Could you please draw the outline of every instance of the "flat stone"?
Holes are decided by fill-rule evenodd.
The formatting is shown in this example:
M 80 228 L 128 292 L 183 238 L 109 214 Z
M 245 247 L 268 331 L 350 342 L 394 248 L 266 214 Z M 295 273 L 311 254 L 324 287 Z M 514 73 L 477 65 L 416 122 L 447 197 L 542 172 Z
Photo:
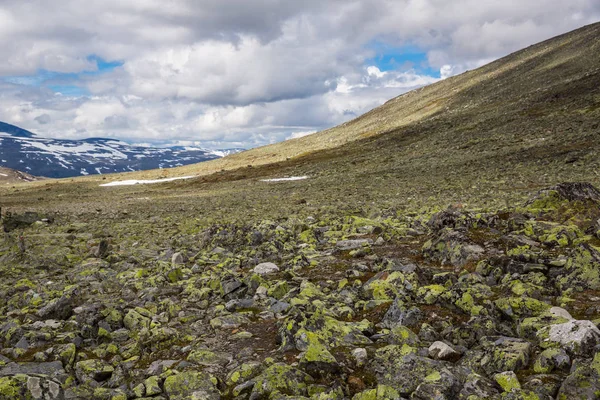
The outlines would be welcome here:
M 54 361 L 52 362 L 48 362 L 36 363 L 32 362 L 20 363 L 12 363 L 8 364 L 2 368 L 0 368 L 0 376 L 8 376 L 20 374 L 29 375 L 41 375 L 55 377 L 66 374 L 60 361 Z
M 374 242 L 370 239 L 356 239 L 352 240 L 343 240 L 337 241 L 336 246 L 338 249 L 344 251 L 357 249 L 361 248 L 365 246 L 370 246 Z

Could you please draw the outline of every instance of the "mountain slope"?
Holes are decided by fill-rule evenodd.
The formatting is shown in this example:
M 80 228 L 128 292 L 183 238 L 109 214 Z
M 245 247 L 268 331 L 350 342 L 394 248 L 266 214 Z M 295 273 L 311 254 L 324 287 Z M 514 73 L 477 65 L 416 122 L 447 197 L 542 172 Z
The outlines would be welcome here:
M 7 185 L 10 184 L 28 182 L 32 182 L 38 180 L 39 178 L 23 172 L 7 168 L 0 167 L 0 185 L 5 184 Z
M 428 123 L 429 138 L 451 130 L 455 132 L 452 138 L 453 146 L 473 146 L 473 141 L 485 138 L 495 145 L 529 140 L 543 131 L 533 120 L 549 120 L 551 125 L 558 120 L 583 133 L 597 130 L 595 122 L 598 117 L 598 89 L 600 61 L 600 23 L 596 23 L 517 52 L 480 68 L 404 94 L 349 122 L 319 133 L 251 150 L 225 159 L 173 170 L 171 174 L 188 175 L 192 173 L 207 174 L 226 169 L 236 169 L 250 164 L 254 166 L 278 162 L 323 150 L 337 148 L 351 142 L 384 134 L 398 134 L 402 130 L 422 129 Z M 499 137 L 486 136 L 483 132 L 498 128 Z
M 0 122 L 0 166 L 6 167 L 30 173 L 34 175 L 56 178 L 60 178 L 94 174 L 100 174 L 174 167 L 215 159 L 242 150 L 240 149 L 218 150 L 214 151 L 195 147 L 179 147 L 158 148 L 135 146 L 116 140 L 100 138 L 92 138 L 80 140 L 72 140 L 41 138 L 30 132 L 12 125 Z

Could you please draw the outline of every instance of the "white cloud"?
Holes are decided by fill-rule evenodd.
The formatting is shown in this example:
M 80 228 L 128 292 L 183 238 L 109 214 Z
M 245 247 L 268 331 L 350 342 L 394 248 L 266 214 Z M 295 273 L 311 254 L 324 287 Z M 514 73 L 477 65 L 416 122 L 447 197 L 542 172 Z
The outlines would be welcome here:
M 346 121 L 406 91 L 437 81 L 418 65 L 384 68 L 375 61 L 377 54 L 372 45 L 376 41 L 394 49 L 406 46 L 423 50 L 429 69 L 440 71 L 441 78 L 452 76 L 531 44 L 600 19 L 600 3 L 596 0 L 483 1 L 479 0 L 343 0 L 294 2 L 285 0 L 87 0 L 58 0 L 52 3 L 42 0 L 5 0 L 0 3 L 0 51 L 5 56 L 0 66 L 0 119 L 53 137 L 107 136 L 139 142 L 188 142 L 217 147 L 255 146 L 302 135 Z M 56 95 L 63 85 L 76 85 L 89 91 L 89 96 Z M 92 55 L 108 61 L 119 60 L 123 65 L 101 74 Z M 48 78 L 39 70 L 79 74 L 77 78 L 68 75 Z

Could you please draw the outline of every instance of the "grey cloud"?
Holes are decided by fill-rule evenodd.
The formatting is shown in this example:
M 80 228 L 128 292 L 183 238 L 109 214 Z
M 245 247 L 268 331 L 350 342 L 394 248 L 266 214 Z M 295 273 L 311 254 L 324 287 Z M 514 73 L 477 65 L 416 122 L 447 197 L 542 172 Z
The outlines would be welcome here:
M 33 119 L 36 121 L 40 124 L 43 125 L 45 125 L 51 122 L 52 120 L 52 118 L 47 114 L 43 114 Z

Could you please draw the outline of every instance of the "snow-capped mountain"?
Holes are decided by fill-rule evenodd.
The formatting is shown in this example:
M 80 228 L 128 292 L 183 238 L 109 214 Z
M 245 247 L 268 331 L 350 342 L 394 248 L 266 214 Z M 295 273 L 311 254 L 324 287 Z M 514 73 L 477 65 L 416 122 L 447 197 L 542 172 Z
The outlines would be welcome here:
M 114 139 L 94 138 L 79 140 L 71 140 L 42 138 L 28 131 L 6 123 L 0 122 L 0 166 L 22 171 L 37 176 L 60 178 L 84 175 L 133 171 L 181 166 L 223 157 L 244 150 L 238 149 L 210 150 L 198 147 L 190 147 L 178 146 L 165 148 L 134 146 Z

